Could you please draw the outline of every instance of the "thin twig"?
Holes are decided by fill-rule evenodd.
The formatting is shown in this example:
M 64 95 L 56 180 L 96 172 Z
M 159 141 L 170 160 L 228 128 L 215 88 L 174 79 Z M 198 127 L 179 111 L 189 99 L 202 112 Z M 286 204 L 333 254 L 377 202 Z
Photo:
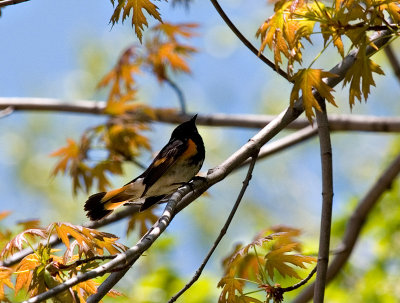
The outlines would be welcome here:
M 186 113 L 186 102 L 185 97 L 182 91 L 179 87 L 178 85 L 168 78 L 164 79 L 169 86 L 174 90 L 177 95 L 179 103 L 180 104 L 181 114 L 185 115 Z
M 6 108 L 11 106 L 15 112 L 20 111 L 50 111 L 104 115 L 105 102 L 101 101 L 80 100 L 70 101 L 64 101 L 60 99 L 40 98 L 19 98 L 15 97 L 5 98 L 0 98 L 0 109 Z M 382 117 L 359 115 L 336 115 L 332 114 L 330 117 L 330 125 L 331 131 L 356 131 L 379 132 L 400 132 L 400 117 Z M 230 114 L 215 113 L 211 114 L 199 114 L 196 122 L 198 125 L 232 127 L 255 128 L 259 129 L 271 122 L 276 117 L 269 115 L 241 114 Z M 156 108 L 155 111 L 157 121 L 168 123 L 181 123 L 191 118 L 193 114 L 182 115 L 178 113 L 165 113 L 163 108 Z M 309 125 L 309 121 L 305 118 L 298 118 L 287 126 L 288 129 L 301 129 Z
M 346 227 L 342 242 L 337 250 L 338 251 L 328 268 L 327 277 L 327 282 L 330 282 L 341 270 L 348 260 L 360 235 L 362 229 L 367 220 L 368 217 L 374 206 L 378 203 L 385 192 L 391 188 L 391 185 L 395 179 L 400 173 L 400 153 L 382 174 L 376 182 L 360 201 L 354 211 Z M 313 297 L 314 283 L 306 288 L 294 301 L 296 303 L 304 303 L 309 301 Z
M 259 160 L 277 153 L 278 152 L 297 144 L 302 142 L 313 137 L 318 133 L 318 129 L 311 126 L 308 126 L 300 130 L 275 141 L 269 143 L 262 147 L 258 155 L 258 160 Z M 248 165 L 251 161 L 251 159 L 248 159 L 240 165 L 238 169 Z
M 389 60 L 390 63 L 395 75 L 400 82 L 400 63 L 392 49 L 391 45 L 387 45 L 384 49 L 386 55 Z
M 278 67 L 276 67 L 274 63 L 268 59 L 262 54 L 260 53 L 258 49 L 254 47 L 250 41 L 246 39 L 242 33 L 236 27 L 225 13 L 222 8 L 217 1 L 218 0 L 210 0 L 213 5 L 218 13 L 232 31 L 241 41 L 245 46 L 265 63 L 280 75 L 286 79 L 287 81 L 292 82 L 289 78 L 286 72 L 285 72 L 281 69 Z
M 292 291 L 304 285 L 310 280 L 317 270 L 317 266 L 316 265 L 310 273 L 309 273 L 307 277 L 298 283 L 295 284 L 289 287 L 283 288 L 282 289 L 283 292 L 287 292 Z
M 18 4 L 23 2 L 30 1 L 28 0 L 3 0 L 1 1 L 0 2 L 0 7 L 4 7 L 6 6 Z
M 322 180 L 322 201 L 321 218 L 320 235 L 318 255 L 317 272 L 314 294 L 314 302 L 323 303 L 326 283 L 326 275 L 329 259 L 330 240 L 332 215 L 333 189 L 332 156 L 332 150 L 331 145 L 329 125 L 326 109 L 325 99 L 320 98 L 320 104 L 322 111 L 317 111 L 316 115 L 317 117 L 319 139 L 320 145 Z
M 58 264 L 58 268 L 62 270 L 64 270 L 74 268 L 83 264 L 89 263 L 90 262 L 99 260 L 102 261 L 114 259 L 117 255 L 100 255 L 98 256 L 94 256 L 79 260 L 67 265 L 62 264 Z
M 233 218 L 239 206 L 250 181 L 252 177 L 252 173 L 257 159 L 258 150 L 254 156 L 252 156 L 251 160 L 246 177 L 243 183 L 241 190 L 233 207 L 222 229 L 221 230 L 219 235 L 215 241 L 212 247 L 203 261 L 201 265 L 197 270 L 195 274 L 189 282 L 176 294 L 167 302 L 170 303 L 174 302 L 195 283 L 199 278 L 202 272 L 209 260 L 215 250 L 226 233 Z

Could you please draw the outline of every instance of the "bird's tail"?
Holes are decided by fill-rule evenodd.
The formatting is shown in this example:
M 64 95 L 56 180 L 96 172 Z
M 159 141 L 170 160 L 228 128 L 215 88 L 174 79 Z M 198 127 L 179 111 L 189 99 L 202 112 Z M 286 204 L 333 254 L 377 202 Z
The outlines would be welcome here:
M 84 209 L 87 213 L 87 217 L 92 221 L 99 220 L 112 213 L 114 209 L 124 204 L 129 200 L 133 198 L 133 195 L 125 193 L 126 185 L 124 187 L 110 191 L 106 192 L 100 192 L 90 196 L 86 202 L 85 201 Z

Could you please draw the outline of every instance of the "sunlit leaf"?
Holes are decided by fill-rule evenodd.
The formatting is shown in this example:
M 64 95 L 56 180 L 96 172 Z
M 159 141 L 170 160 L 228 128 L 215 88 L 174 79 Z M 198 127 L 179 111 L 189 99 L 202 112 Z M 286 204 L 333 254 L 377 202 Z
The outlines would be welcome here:
M 364 52 L 360 52 L 356 59 L 356 61 L 350 68 L 347 72 L 344 79 L 343 86 L 350 82 L 350 87 L 349 102 L 351 107 L 354 105 L 356 97 L 360 102 L 362 99 L 361 92 L 366 101 L 370 92 L 370 85 L 375 86 L 372 73 L 383 75 L 384 73 L 380 66 L 366 56 L 365 56 Z
M 12 282 L 11 281 L 11 276 L 13 272 L 14 271 L 10 268 L 2 266 L 0 266 L 0 302 L 10 302 L 6 296 L 4 287 L 6 286 L 12 289 L 14 289 L 14 286 Z
M 311 263 L 316 262 L 316 258 L 309 256 L 305 256 L 298 254 L 287 254 L 292 252 L 297 243 L 290 243 L 268 253 L 265 257 L 266 260 L 265 267 L 271 279 L 275 278 L 274 277 L 274 269 L 276 269 L 283 277 L 287 276 L 296 278 L 301 280 L 301 278 L 297 273 L 292 266 L 298 266 L 296 267 L 306 268 L 305 263 Z
M 156 5 L 149 0 L 118 0 L 118 3 L 112 16 L 110 21 L 114 24 L 118 22 L 122 12 L 122 22 L 132 13 L 132 25 L 135 29 L 135 32 L 140 41 L 142 41 L 144 26 L 148 26 L 147 20 L 144 14 L 144 10 L 151 16 L 156 19 L 160 22 L 162 22 L 161 16 Z M 114 1 L 112 0 L 113 5 Z
M 336 106 L 333 96 L 331 93 L 334 90 L 326 84 L 323 80 L 323 78 L 330 77 L 336 77 L 336 75 L 328 72 L 323 71 L 319 69 L 301 69 L 292 77 L 295 83 L 290 96 L 290 102 L 292 107 L 294 102 L 299 99 L 299 92 L 302 91 L 303 105 L 306 115 L 311 124 L 313 115 L 315 115 L 313 109 L 321 110 L 320 106 L 318 102 L 313 93 L 313 89 L 317 90 L 321 97 L 325 98 L 327 101 Z

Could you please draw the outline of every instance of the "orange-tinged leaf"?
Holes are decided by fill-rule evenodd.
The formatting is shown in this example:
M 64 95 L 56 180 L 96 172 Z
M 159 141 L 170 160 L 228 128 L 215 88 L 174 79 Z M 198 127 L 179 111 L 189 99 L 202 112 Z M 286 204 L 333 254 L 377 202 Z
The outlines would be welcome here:
M 6 297 L 4 287 L 6 286 L 12 289 L 14 289 L 14 286 L 12 282 L 11 281 L 11 277 L 13 270 L 10 268 L 2 266 L 0 266 L 0 302 L 9 302 L 8 298 Z
M 122 10 L 122 21 L 124 21 L 132 11 L 132 25 L 135 29 L 135 32 L 141 43 L 142 41 L 142 31 L 144 30 L 144 26 L 148 27 L 148 23 L 143 11 L 145 10 L 149 15 L 162 22 L 161 16 L 158 11 L 158 7 L 149 0 L 119 0 L 116 8 L 110 20 L 114 25 L 119 19 Z
M 157 30 L 162 32 L 166 34 L 171 41 L 175 41 L 177 40 L 177 36 L 181 36 L 185 38 L 190 38 L 194 36 L 196 34 L 192 31 L 197 28 L 198 28 L 198 24 L 194 23 L 184 23 L 174 24 L 166 22 L 164 22 L 157 25 L 153 28 L 153 30 Z
M 73 140 L 69 138 L 67 140 L 67 145 L 54 152 L 49 155 L 52 157 L 61 157 L 61 159 L 53 170 L 52 174 L 55 175 L 59 172 L 65 173 L 69 164 L 72 163 L 78 159 L 80 153 L 80 149 L 78 144 Z
M 302 268 L 306 268 L 305 263 L 309 263 L 316 262 L 316 258 L 309 256 L 305 256 L 298 254 L 286 254 L 292 252 L 295 247 L 298 243 L 290 243 L 268 253 L 265 257 L 266 260 L 265 267 L 271 279 L 275 278 L 274 277 L 274 269 L 276 269 L 283 277 L 288 276 L 296 278 L 301 280 L 301 278 L 294 269 L 293 266 L 301 267 Z
M 36 254 L 30 254 L 23 258 L 18 265 L 15 272 L 17 276 L 16 280 L 15 289 L 15 293 L 17 294 L 21 289 L 25 289 L 28 290 L 28 288 L 31 283 L 31 282 L 33 275 L 33 270 L 41 264 L 41 263 Z
M 299 94 L 300 90 L 302 91 L 303 105 L 308 120 L 312 123 L 312 118 L 314 115 L 313 108 L 321 111 L 318 101 L 313 94 L 313 90 L 316 89 L 320 95 L 332 104 L 336 106 L 333 96 L 330 92 L 334 90 L 326 84 L 323 80 L 323 78 L 330 77 L 336 77 L 337 75 L 317 69 L 301 69 L 293 76 L 294 84 L 291 94 L 290 99 L 291 106 L 293 106 L 294 102 L 299 99 Z
M 375 86 L 372 73 L 375 73 L 383 75 L 384 73 L 380 66 L 366 56 L 364 52 L 360 50 L 355 62 L 350 68 L 347 72 L 344 79 L 343 86 L 350 82 L 350 87 L 349 102 L 351 107 L 354 105 L 356 97 L 361 103 L 362 98 L 361 91 L 364 97 L 365 102 L 366 101 L 370 92 L 370 85 Z
M 2 220 L 11 214 L 11 211 L 1 211 L 0 214 L 0 220 Z
M 20 233 L 14 237 L 11 241 L 7 243 L 3 249 L 0 254 L 0 258 L 4 258 L 11 254 L 13 254 L 16 250 L 21 251 L 24 247 L 24 245 L 28 244 L 28 240 L 27 240 L 26 236 L 37 236 L 45 240 L 48 236 L 46 230 L 42 229 L 29 229 Z
M 244 282 L 236 279 L 232 276 L 229 275 L 224 277 L 219 281 L 218 286 L 222 288 L 222 291 L 218 301 L 218 303 L 236 303 L 236 297 L 237 299 L 236 292 L 237 292 L 241 294 L 244 284 Z

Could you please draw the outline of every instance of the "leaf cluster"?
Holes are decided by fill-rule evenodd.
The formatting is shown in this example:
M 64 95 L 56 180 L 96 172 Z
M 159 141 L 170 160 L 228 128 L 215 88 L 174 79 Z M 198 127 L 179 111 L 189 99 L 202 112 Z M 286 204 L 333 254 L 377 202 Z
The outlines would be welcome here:
M 264 51 L 267 46 L 273 52 L 275 64 L 277 68 L 286 60 L 287 71 L 290 79 L 294 84 L 290 99 L 291 104 L 300 98 L 300 90 L 302 93 L 304 108 L 307 116 L 311 123 L 313 115 L 313 108 L 320 110 L 318 102 L 312 93 L 314 89 L 329 102 L 336 106 L 331 89 L 324 82 L 325 78 L 335 76 L 325 71 L 310 68 L 313 64 L 326 50 L 330 44 L 334 46 L 342 58 L 353 49 L 358 49 L 356 56 L 356 62 L 347 72 L 345 76 L 344 85 L 349 84 L 349 103 L 352 107 L 356 100 L 367 100 L 370 90 L 370 86 L 375 86 L 372 73 L 383 74 L 382 69 L 366 55 L 366 47 L 375 47 L 371 32 L 385 30 L 394 38 L 399 34 L 400 8 L 398 1 L 340 0 L 330 2 L 299 0 L 280 0 L 275 2 L 274 14 L 263 23 L 257 32 L 261 42 L 260 52 Z M 323 36 L 324 44 L 320 52 L 307 68 L 300 68 L 296 70 L 295 65 L 302 65 L 303 57 L 304 41 L 311 42 L 311 35 L 319 35 Z M 344 40 L 348 40 L 349 44 L 346 51 Z M 320 32 L 315 31 L 316 26 L 320 27 Z
M 76 195 L 78 190 L 89 192 L 95 181 L 99 190 L 104 191 L 110 186 L 109 175 L 122 175 L 123 171 L 122 165 L 124 161 L 131 161 L 137 164 L 136 158 L 140 155 L 143 149 L 147 150 L 151 149 L 149 140 L 142 132 L 150 129 L 149 120 L 155 120 L 157 115 L 168 114 L 169 110 L 157 111 L 136 101 L 136 96 L 138 88 L 137 81 L 138 75 L 144 71 L 149 71 L 156 76 L 160 82 L 171 81 L 169 77 L 169 71 L 189 73 L 190 69 L 186 60 L 196 50 L 190 46 L 182 43 L 180 38 L 191 38 L 194 34 L 195 24 L 176 24 L 164 23 L 151 28 L 152 35 L 142 47 L 133 46 L 126 49 L 122 54 L 114 68 L 104 76 L 98 84 L 98 88 L 110 87 L 106 107 L 104 112 L 111 117 L 106 123 L 91 128 L 84 132 L 79 141 L 68 139 L 66 145 L 50 155 L 60 158 L 53 171 L 54 176 L 60 173 L 69 174 L 72 179 L 73 190 Z M 107 155 L 99 161 L 92 156 L 97 152 Z
M 131 14 L 131 23 L 140 42 L 143 40 L 143 35 L 144 27 L 148 27 L 149 25 L 148 21 L 145 15 L 145 12 L 152 17 L 161 23 L 164 23 L 159 12 L 159 8 L 153 3 L 155 1 L 145 0 L 110 0 L 112 4 L 115 8 L 110 20 L 110 24 L 114 25 L 120 21 L 124 22 Z M 188 6 L 192 0 L 172 0 L 171 2 L 173 6 L 178 4 Z
M 46 228 L 30 228 L 18 234 L 7 243 L 0 254 L 0 258 L 3 259 L 27 247 L 33 247 L 34 238 L 39 240 L 37 247 L 33 252 L 22 259 L 14 268 L 0 267 L 0 301 L 8 301 L 4 289 L 5 285 L 17 294 L 21 292 L 26 293 L 30 296 L 35 296 L 50 289 L 79 274 L 98 267 L 101 261 L 112 258 L 117 254 L 125 250 L 125 246 L 117 242 L 117 237 L 111 234 L 67 223 L 56 222 L 51 224 Z M 92 279 L 79 284 L 60 294 L 54 298 L 55 302 L 85 302 L 90 295 L 96 292 L 97 282 Z M 60 238 L 65 247 L 64 255 L 60 256 L 61 249 L 52 249 L 49 244 L 49 239 L 53 236 Z M 109 295 L 116 296 L 118 292 L 112 291 Z
M 282 277 L 302 279 L 295 268 L 307 268 L 306 264 L 316 262 L 316 258 L 309 256 L 301 255 L 301 245 L 295 238 L 300 235 L 300 230 L 282 226 L 263 231 L 256 236 L 252 242 L 246 245 L 237 245 L 234 252 L 223 261 L 225 272 L 224 276 L 217 285 L 223 289 L 219 298 L 219 303 L 254 302 L 260 303 L 263 302 L 249 295 L 259 291 L 244 292 L 245 285 L 254 284 L 262 291 L 266 291 L 266 298 L 264 302 L 280 302 L 283 298 L 283 289 L 275 282 L 277 272 Z

